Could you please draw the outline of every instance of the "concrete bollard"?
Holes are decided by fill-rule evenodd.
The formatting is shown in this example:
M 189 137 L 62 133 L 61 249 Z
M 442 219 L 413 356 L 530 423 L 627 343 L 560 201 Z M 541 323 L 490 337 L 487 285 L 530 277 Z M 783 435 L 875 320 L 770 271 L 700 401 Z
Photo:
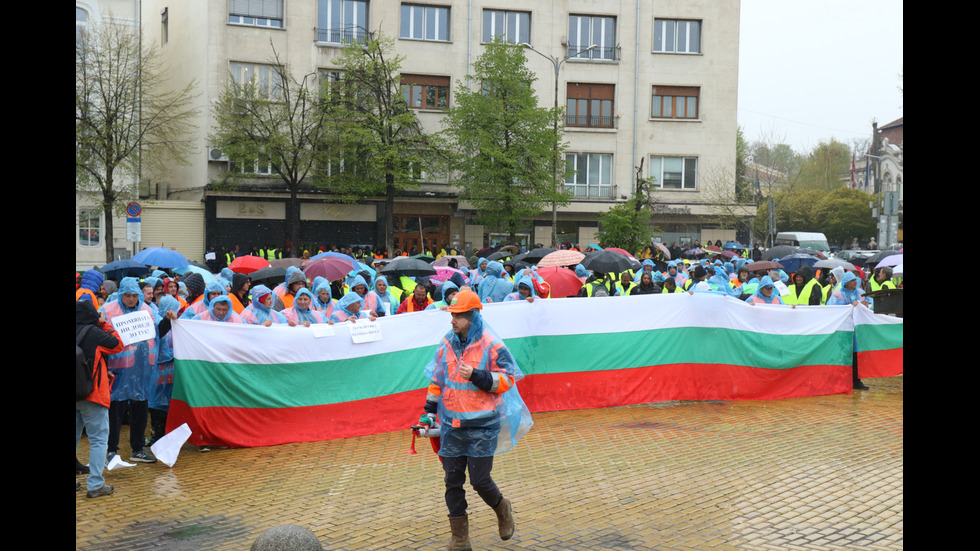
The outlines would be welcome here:
M 262 533 L 255 541 L 251 547 L 251 551 L 323 551 L 323 547 L 313 532 L 306 528 L 295 525 L 279 525 L 271 528 Z

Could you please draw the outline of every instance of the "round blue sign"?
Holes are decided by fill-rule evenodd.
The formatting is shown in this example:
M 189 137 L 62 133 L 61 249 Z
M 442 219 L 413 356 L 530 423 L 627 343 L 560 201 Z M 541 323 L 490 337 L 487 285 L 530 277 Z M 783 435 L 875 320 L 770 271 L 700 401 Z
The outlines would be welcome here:
M 140 216 L 141 212 L 141 207 L 139 203 L 135 202 L 131 202 L 127 204 L 127 215 L 134 218 Z

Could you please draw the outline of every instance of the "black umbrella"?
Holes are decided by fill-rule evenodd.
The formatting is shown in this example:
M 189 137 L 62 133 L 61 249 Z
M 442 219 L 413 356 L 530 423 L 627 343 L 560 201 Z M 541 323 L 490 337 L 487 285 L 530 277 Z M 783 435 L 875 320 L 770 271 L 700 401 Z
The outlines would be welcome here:
M 898 251 L 890 249 L 886 249 L 881 251 L 880 251 L 871 256 L 865 261 L 865 265 L 872 266 L 872 267 L 876 266 L 880 261 L 889 256 L 898 254 L 902 254 L 902 251 Z
M 547 247 L 543 247 L 539 248 L 536 248 L 530 251 L 524 256 L 523 260 L 532 264 L 536 263 L 542 259 L 546 255 L 556 251 L 556 249 Z
M 774 258 L 781 258 L 793 254 L 803 252 L 803 250 L 798 247 L 786 245 L 777 245 L 767 250 L 763 256 L 763 260 L 771 260 Z
M 129 276 L 141 277 L 150 273 L 150 268 L 145 265 L 130 259 L 121 259 L 106 264 L 99 269 L 109 279 L 119 281 L 123 278 Z
M 383 275 L 392 275 L 414 277 L 419 277 L 436 275 L 437 270 L 424 260 L 407 257 L 399 257 L 389 263 L 379 272 Z
M 602 250 L 585 255 L 587 256 L 581 263 L 583 267 L 594 272 L 609 273 L 621 273 L 633 269 L 633 265 L 628 257 L 620 253 L 611 251 Z
M 505 259 L 514 256 L 514 253 L 507 251 L 499 251 L 493 253 L 486 257 L 488 261 L 489 260 L 494 261 Z
M 278 267 L 274 267 L 263 268 L 255 271 L 248 274 L 251 280 L 252 285 L 265 284 L 266 282 L 275 281 L 277 285 L 285 281 L 286 268 Z

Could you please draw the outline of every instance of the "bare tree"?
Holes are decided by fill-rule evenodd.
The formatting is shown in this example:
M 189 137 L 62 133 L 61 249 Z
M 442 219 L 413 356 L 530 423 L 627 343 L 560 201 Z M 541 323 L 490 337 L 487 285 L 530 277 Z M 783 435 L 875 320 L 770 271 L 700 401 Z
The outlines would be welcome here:
M 322 173 L 329 165 L 328 150 L 334 135 L 318 75 L 312 72 L 296 79 L 273 47 L 273 61 L 262 68 L 268 75 L 230 76 L 229 81 L 214 107 L 215 124 L 210 137 L 211 142 L 232 160 L 231 169 L 224 175 L 224 182 L 254 178 L 257 172 L 276 174 L 289 192 L 288 222 L 292 257 L 298 257 L 300 244 L 300 212 L 299 191 L 303 185 L 319 185 L 322 181 Z
M 106 262 L 112 261 L 114 236 L 112 221 L 114 211 L 127 201 L 136 198 L 139 179 L 144 172 L 158 173 L 171 163 L 184 164 L 190 151 L 195 109 L 191 107 L 196 83 L 191 82 L 182 88 L 170 88 L 155 48 L 144 44 L 138 28 L 109 18 L 92 25 L 76 43 L 76 193 L 96 193 L 98 209 L 105 213 Z

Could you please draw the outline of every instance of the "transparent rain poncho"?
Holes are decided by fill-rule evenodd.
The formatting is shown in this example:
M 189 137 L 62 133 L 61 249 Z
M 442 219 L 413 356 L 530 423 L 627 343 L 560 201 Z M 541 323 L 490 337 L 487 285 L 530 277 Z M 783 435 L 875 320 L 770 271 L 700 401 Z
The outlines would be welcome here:
M 442 388 L 444 396 L 448 386 L 463 391 L 476 390 L 474 383 L 454 381 L 455 373 L 450 373 L 463 358 L 479 358 L 475 369 L 502 372 L 512 376 L 515 384 L 502 394 L 493 394 L 494 409 L 475 412 L 457 412 L 448 410 L 440 397 L 438 411 L 441 427 L 439 455 L 446 457 L 483 457 L 501 454 L 515 447 L 520 438 L 529 431 L 533 423 L 530 412 L 520 395 L 516 384 L 524 375 L 511 354 L 496 334 L 484 323 L 479 311 L 473 311 L 467 342 L 463 344 L 454 332 L 449 331 L 437 348 L 435 356 L 423 371 L 428 380 Z

